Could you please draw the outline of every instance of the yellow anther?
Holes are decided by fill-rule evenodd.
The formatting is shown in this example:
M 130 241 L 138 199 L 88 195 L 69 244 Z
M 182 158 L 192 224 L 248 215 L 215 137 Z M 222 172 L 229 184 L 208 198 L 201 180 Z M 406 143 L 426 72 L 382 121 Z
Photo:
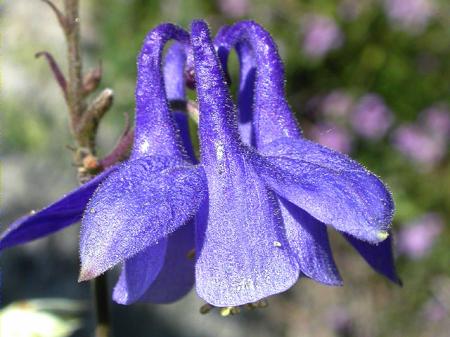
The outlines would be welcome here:
M 230 315 L 232 312 L 233 307 L 225 307 L 220 309 L 220 314 L 222 317 L 226 317 Z
M 386 231 L 379 231 L 377 234 L 377 238 L 382 241 L 383 241 L 389 237 L 389 233 Z

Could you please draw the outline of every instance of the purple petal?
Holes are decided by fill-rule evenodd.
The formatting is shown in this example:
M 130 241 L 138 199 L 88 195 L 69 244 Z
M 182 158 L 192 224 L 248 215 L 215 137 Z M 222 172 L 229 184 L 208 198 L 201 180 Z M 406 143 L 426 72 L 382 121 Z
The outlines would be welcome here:
M 131 304 L 137 301 L 145 292 L 153 281 L 155 280 L 163 266 L 167 245 L 167 239 L 163 239 L 157 244 L 151 245 L 124 262 L 123 268 L 121 274 L 113 292 L 113 297 L 114 301 L 120 304 Z
M 196 80 L 200 113 L 199 127 L 202 162 L 207 177 L 209 198 L 208 203 L 204 203 L 200 213 L 197 217 L 197 235 L 196 288 L 200 297 L 215 306 L 234 306 L 256 301 L 267 296 L 284 291 L 295 283 L 299 274 L 298 264 L 291 252 L 285 237 L 280 211 L 275 196 L 268 191 L 252 166 L 249 157 L 253 154 L 240 143 L 234 109 L 217 55 L 211 43 L 207 26 L 203 21 L 194 21 L 192 25 L 192 46 L 194 54 Z
M 394 208 L 391 194 L 379 179 L 356 162 L 344 155 L 304 139 L 293 139 L 285 138 L 274 142 L 262 149 L 262 153 L 266 155 L 266 161 L 259 160 L 258 165 L 260 174 L 264 176 L 267 184 L 278 194 L 303 209 L 321 222 L 331 225 L 336 229 L 354 236 L 362 240 L 376 243 L 386 239 L 388 230 L 392 220 Z
M 192 289 L 194 282 L 194 258 L 189 256 L 194 246 L 194 221 L 192 220 L 169 236 L 166 254 L 163 267 L 158 276 L 145 293 L 140 299 L 140 301 L 146 301 L 154 303 L 169 303 L 177 300 L 185 295 Z
M 205 184 L 202 169 L 172 158 L 154 156 L 132 161 L 124 164 L 99 187 L 89 203 L 84 214 L 81 230 L 80 249 L 82 268 L 80 280 L 85 280 L 95 277 L 120 262 L 134 255 L 149 246 L 156 243 L 181 226 L 195 214 L 205 194 Z
M 286 200 L 280 198 L 280 206 L 286 233 L 287 239 L 292 250 L 296 254 L 300 269 L 302 273 L 316 281 L 329 285 L 342 285 L 342 281 L 334 261 L 329 243 L 327 231 L 324 225 L 304 211 Z
M 402 283 L 397 274 L 395 268 L 391 237 L 389 237 L 385 240 L 380 243 L 375 245 L 365 242 L 346 234 L 342 234 L 346 239 L 359 253 L 372 268 L 377 272 L 383 275 L 390 280 L 395 283 L 401 285 Z
M 185 102 L 186 99 L 184 71 L 187 58 L 186 51 L 186 46 L 180 43 L 176 42 L 168 49 L 165 59 L 164 67 L 163 71 L 164 75 L 165 88 L 168 100 L 175 101 Z M 194 149 L 190 138 L 188 118 L 185 112 L 179 111 L 174 111 L 173 115 L 181 137 L 184 148 L 186 151 L 187 155 L 186 159 L 190 160 L 193 164 L 197 162 L 195 156 Z
M 224 69 L 227 70 L 226 63 L 228 53 L 232 47 L 236 46 L 241 66 L 240 101 L 240 113 L 242 108 L 246 114 L 250 114 L 247 110 L 253 108 L 254 135 L 256 143 L 259 147 L 281 137 L 300 137 L 300 131 L 285 98 L 284 68 L 276 46 L 270 34 L 259 25 L 251 21 L 242 21 L 220 31 L 215 41 Z
M 117 167 L 111 167 L 88 182 L 79 187 L 62 198 L 43 209 L 30 215 L 24 216 L 12 223 L 0 237 L 0 249 L 6 248 L 34 240 L 50 234 L 66 227 L 81 220 L 82 215 L 86 205 L 97 187 L 106 177 L 116 170 Z
M 181 155 L 183 152 L 180 146 L 181 143 L 175 129 L 173 118 L 167 103 L 166 89 L 164 83 L 162 69 L 162 63 L 163 49 L 166 43 L 171 39 L 177 40 L 183 44 L 189 43 L 189 34 L 181 28 L 171 24 L 161 24 L 150 32 L 146 37 L 138 59 L 138 74 L 135 94 L 136 98 L 136 113 L 135 138 L 132 155 L 132 159 L 156 154 L 163 155 Z M 169 93 L 173 93 L 169 87 Z
M 186 151 L 187 157 L 186 155 L 186 160 L 190 161 L 191 163 L 196 164 L 198 161 L 196 157 L 193 145 L 190 137 L 189 120 L 187 114 L 183 112 L 174 111 L 174 116 L 178 130 L 179 130 L 179 134 L 182 140 L 183 147 L 183 151 Z
M 194 54 L 195 68 L 195 78 L 197 85 L 197 93 L 200 113 L 199 126 L 199 136 L 202 158 L 202 162 L 206 167 L 210 159 L 215 160 L 224 154 L 241 146 L 237 125 L 237 120 L 235 112 L 235 107 L 232 100 L 216 53 L 212 44 L 206 24 L 200 21 L 194 21 L 192 24 L 192 46 Z
M 184 71 L 185 66 L 187 57 L 186 52 L 186 46 L 178 42 L 174 42 L 170 47 L 167 52 L 165 57 L 163 70 L 165 90 L 166 94 L 168 100 L 185 100 L 186 98 Z
M 265 187 L 252 168 L 242 161 L 238 165 L 234 159 L 235 164 L 229 162 L 230 167 L 221 175 L 209 177 L 209 204 L 197 217 L 197 249 L 200 253 L 196 262 L 196 287 L 198 295 L 209 303 L 218 306 L 235 306 L 257 301 L 268 296 L 285 291 L 297 281 L 299 274 L 299 267 L 284 235 L 283 223 L 279 215 L 279 210 L 276 199 Z

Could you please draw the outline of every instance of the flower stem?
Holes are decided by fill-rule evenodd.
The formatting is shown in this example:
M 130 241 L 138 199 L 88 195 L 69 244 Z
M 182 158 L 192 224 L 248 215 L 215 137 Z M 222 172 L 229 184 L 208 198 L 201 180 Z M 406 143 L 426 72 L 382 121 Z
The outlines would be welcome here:
M 97 320 L 95 330 L 95 337 L 108 337 L 110 328 L 110 317 L 109 308 L 107 279 L 106 274 L 103 274 L 91 281 L 94 297 L 96 316 Z
M 85 79 L 91 86 L 87 91 L 83 83 L 83 70 L 80 48 L 80 31 L 79 0 L 64 0 L 64 11 L 60 10 L 51 0 L 42 0 L 53 10 L 64 33 L 67 47 L 68 70 L 66 79 L 53 57 L 48 53 L 44 54 L 47 58 L 54 74 L 64 93 L 69 113 L 71 130 L 77 145 L 74 158 L 75 163 L 78 168 L 78 177 L 81 184 L 93 177 L 84 167 L 84 158 L 95 155 L 95 140 L 99 121 L 112 105 L 113 95 L 112 89 L 104 89 L 89 105 L 86 99 L 88 94 L 95 90 L 101 79 L 101 70 L 88 75 Z M 94 297 L 96 320 L 95 337 L 109 337 L 110 321 L 108 288 L 106 275 L 101 275 L 92 281 L 92 290 Z M 93 79 L 95 84 L 90 83 Z

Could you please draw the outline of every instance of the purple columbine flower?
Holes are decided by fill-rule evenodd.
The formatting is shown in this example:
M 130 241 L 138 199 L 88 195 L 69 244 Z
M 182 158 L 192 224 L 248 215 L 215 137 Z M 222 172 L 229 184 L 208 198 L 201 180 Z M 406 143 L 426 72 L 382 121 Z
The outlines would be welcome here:
M 247 181 L 262 183 L 269 198 L 275 198 L 274 206 L 281 215 L 282 229 L 274 246 L 285 249 L 298 264 L 299 274 L 329 285 L 340 285 L 342 281 L 333 260 L 328 240 L 326 225 L 334 227 L 353 245 L 373 268 L 395 282 L 399 282 L 394 266 L 390 238 L 386 239 L 388 227 L 393 215 L 393 203 L 389 192 L 377 178 L 348 157 L 302 138 L 301 133 L 285 99 L 284 72 L 282 63 L 270 34 L 253 22 L 245 21 L 223 29 L 216 39 L 217 49 L 225 70 L 228 54 L 232 46 L 236 47 L 241 65 L 241 82 L 238 101 L 244 95 L 246 104 L 239 109 L 239 113 L 251 116 L 253 121 L 251 133 L 255 146 L 247 155 L 246 164 L 248 175 Z M 250 96 L 244 89 L 248 87 L 255 87 Z M 292 269 L 288 274 L 285 266 L 287 276 L 296 272 Z M 286 286 L 292 281 L 286 277 Z M 253 175 L 253 170 L 257 172 L 257 179 Z M 231 108 L 231 103 L 223 105 Z
M 330 51 L 338 48 L 343 44 L 344 36 L 340 29 L 334 20 L 328 17 L 320 15 L 311 15 L 306 18 L 304 30 L 304 35 L 302 47 L 305 54 L 312 58 L 320 58 L 324 56 Z
M 368 139 L 377 140 L 384 136 L 391 125 L 392 125 L 393 119 L 392 113 L 386 105 L 381 97 L 375 94 L 367 94 L 360 99 L 352 113 L 351 120 L 352 125 L 355 131 L 362 136 Z
M 332 226 L 342 233 L 374 269 L 397 282 L 388 232 L 394 208 L 390 193 L 378 178 L 347 157 L 302 138 L 284 97 L 284 74 L 282 64 L 270 35 L 253 22 L 243 22 L 222 30 L 217 40 L 217 52 L 212 42 L 207 25 L 202 21 L 193 21 L 191 39 L 185 31 L 170 24 L 160 25 L 147 36 L 138 61 L 135 141 L 130 159 L 116 168 L 99 185 L 88 204 L 84 203 L 80 212 L 86 209 L 82 220 L 80 250 L 82 266 L 80 280 L 92 278 L 121 262 L 124 267 L 113 296 L 119 303 L 130 303 L 140 299 L 161 302 L 173 300 L 186 292 L 192 284 L 192 263 L 186 260 L 189 249 L 195 245 L 195 277 L 197 294 L 209 303 L 220 307 L 246 304 L 286 290 L 294 284 L 302 274 L 326 284 L 337 285 L 342 283 L 332 257 L 325 224 Z M 167 96 L 174 94 L 176 99 L 185 98 L 180 85 L 165 85 L 160 69 L 163 46 L 170 39 L 175 39 L 181 44 L 171 57 L 192 52 L 187 60 L 193 60 L 200 113 L 199 124 L 201 162 L 195 166 L 184 152 L 167 103 Z M 225 62 L 229 49 L 236 44 L 241 45 L 238 51 L 246 77 L 244 83 L 253 77 L 254 92 L 239 99 L 241 113 L 251 113 L 250 143 L 246 144 L 240 137 L 236 108 L 230 96 L 220 60 Z
M 308 132 L 312 140 L 331 149 L 338 151 L 342 153 L 349 154 L 352 149 L 352 141 L 351 137 L 347 131 L 343 128 L 337 125 L 329 123 L 320 123 L 322 124 L 313 125 Z
M 442 231 L 444 226 L 443 220 L 439 214 L 429 213 L 415 220 L 408 224 L 399 232 L 398 239 L 398 250 L 402 253 L 413 259 L 419 259 L 425 256 L 431 249 L 436 239 Z

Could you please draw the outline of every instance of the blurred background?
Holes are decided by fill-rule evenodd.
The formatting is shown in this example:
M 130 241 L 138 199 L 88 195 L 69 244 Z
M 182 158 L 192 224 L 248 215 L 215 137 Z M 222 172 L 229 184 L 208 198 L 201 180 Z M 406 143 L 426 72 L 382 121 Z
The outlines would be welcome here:
M 124 124 L 123 113 L 134 111 L 135 58 L 146 32 L 160 22 L 169 21 L 187 27 L 193 18 L 206 18 L 215 34 L 221 25 L 245 18 L 254 19 L 272 33 L 285 63 L 288 99 L 307 137 L 351 156 L 379 175 L 392 189 L 397 209 L 393 225 L 398 272 L 404 283 L 401 288 L 376 275 L 340 237 L 331 233 L 336 261 L 344 279 L 344 288 L 331 288 L 303 279 L 288 292 L 269 299 L 269 307 L 223 319 L 216 311 L 201 316 L 197 309 L 203 304 L 193 291 L 181 301 L 170 305 L 135 305 L 127 307 L 113 305 L 114 336 L 215 337 L 265 336 L 308 337 L 348 336 L 375 337 L 389 336 L 440 337 L 450 336 L 450 171 L 449 150 L 450 128 L 450 2 L 446 0 L 267 0 L 223 0 L 209 1 L 175 0 L 153 1 L 145 0 L 81 1 L 82 51 L 85 71 L 102 61 L 104 73 L 102 87 L 111 87 L 115 92 L 115 105 L 102 122 L 99 134 L 100 156 L 110 151 L 120 134 Z M 16 218 L 32 209 L 39 209 L 72 189 L 77 183 L 68 145 L 72 145 L 64 99 L 45 62 L 34 58 L 35 52 L 45 50 L 53 54 L 62 67 L 66 67 L 64 38 L 55 18 L 47 6 L 38 0 L 4 0 L 1 5 L 2 26 L 1 80 L 2 228 Z M 89 284 L 77 284 L 78 267 L 78 226 L 73 226 L 52 236 L 0 253 L 1 282 L 0 325 L 13 305 L 30 309 L 28 313 L 58 313 L 51 317 L 68 329 L 58 334 L 37 334 L 28 336 L 69 336 L 76 317 L 81 328 L 73 336 L 88 336 L 92 328 Z M 75 302 L 25 302 L 16 302 L 37 298 L 59 298 Z M 25 326 L 27 321 L 20 314 L 17 319 Z M 115 281 L 116 274 L 110 272 L 111 284 Z M 15 337 L 2 331 L 0 337 Z M 237 72 L 233 73 L 234 84 L 238 81 Z M 45 318 L 40 318 L 36 324 L 45 324 Z

